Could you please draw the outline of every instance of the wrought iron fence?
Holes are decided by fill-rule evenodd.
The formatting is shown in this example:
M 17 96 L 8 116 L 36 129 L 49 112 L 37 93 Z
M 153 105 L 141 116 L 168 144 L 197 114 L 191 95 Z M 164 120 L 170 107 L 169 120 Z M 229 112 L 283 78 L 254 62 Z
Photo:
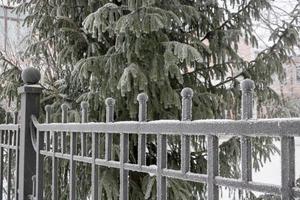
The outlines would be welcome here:
M 13 198 L 17 199 L 17 182 L 18 172 L 17 168 L 18 164 L 18 157 L 19 129 L 19 125 L 16 124 L 17 120 L 17 113 L 15 113 L 14 118 L 14 124 L 8 124 L 8 120 L 9 116 L 6 116 L 6 125 L 0 125 L 0 182 L 0 195 L 1 193 L 0 199 L 2 200 L 4 196 L 4 198 L 8 200 Z M 5 183 L 6 187 L 4 187 L 4 180 L 6 180 Z M 6 179 L 3 178 L 6 177 Z M 6 190 L 3 189 L 6 188 Z
M 157 200 L 167 200 L 167 179 L 170 178 L 207 184 L 207 200 L 219 200 L 219 187 L 224 186 L 242 190 L 263 192 L 280 196 L 284 200 L 291 200 L 300 197 L 300 189 L 295 187 L 295 148 L 294 137 L 300 137 L 300 119 L 252 119 L 253 82 L 247 79 L 241 84 L 242 94 L 242 120 L 198 120 L 192 121 L 192 102 L 193 92 L 190 88 L 186 88 L 181 92 L 182 98 L 182 120 L 169 120 L 147 121 L 147 105 L 148 97 L 145 93 L 138 95 L 139 109 L 139 121 L 114 122 L 114 110 L 115 100 L 111 98 L 106 99 L 106 122 L 88 123 L 88 105 L 85 101 L 81 104 L 82 116 L 82 123 L 68 123 L 68 108 L 67 104 L 62 104 L 62 123 L 51 123 L 51 106 L 46 106 L 46 123 L 38 123 L 39 103 L 39 96 L 42 90 L 40 86 L 27 84 L 20 88 L 21 100 L 20 124 L 14 124 L 0 125 L 1 135 L 0 148 L 1 180 L 0 184 L 1 194 L 0 200 L 4 197 L 3 192 L 3 149 L 8 149 L 8 160 L 12 160 L 11 151 L 16 151 L 16 163 L 18 167 L 15 185 L 15 195 L 10 195 L 11 187 L 11 172 L 7 172 L 7 199 L 14 197 L 21 200 L 31 198 L 40 200 L 44 198 L 43 193 L 44 188 L 43 184 L 44 170 L 43 161 L 46 156 L 52 159 L 52 180 L 51 194 L 53 200 L 59 199 L 58 193 L 59 189 L 57 173 L 59 160 L 65 160 L 69 162 L 70 171 L 69 176 L 69 199 L 76 200 L 76 163 L 85 163 L 91 165 L 91 199 L 100 199 L 98 188 L 99 180 L 98 167 L 105 167 L 114 168 L 120 170 L 120 177 L 119 196 L 121 200 L 129 199 L 129 171 L 155 174 L 157 184 Z M 281 137 L 281 185 L 276 185 L 254 182 L 252 178 L 251 137 L 261 137 L 259 136 L 276 137 Z M 241 166 L 242 174 L 240 179 L 225 178 L 219 175 L 219 137 L 227 135 L 241 137 Z M 207 137 L 207 174 L 194 173 L 190 171 L 191 152 L 191 136 L 201 136 Z M 168 135 L 178 135 L 181 139 L 181 170 L 167 169 L 167 139 Z M 157 162 L 155 166 L 146 166 L 146 139 L 149 134 L 157 136 Z M 138 135 L 138 160 L 136 164 L 129 163 L 129 134 Z M 116 161 L 112 159 L 112 134 L 118 134 L 120 138 L 120 160 Z M 105 155 L 103 159 L 99 157 L 100 137 L 101 133 L 105 133 Z

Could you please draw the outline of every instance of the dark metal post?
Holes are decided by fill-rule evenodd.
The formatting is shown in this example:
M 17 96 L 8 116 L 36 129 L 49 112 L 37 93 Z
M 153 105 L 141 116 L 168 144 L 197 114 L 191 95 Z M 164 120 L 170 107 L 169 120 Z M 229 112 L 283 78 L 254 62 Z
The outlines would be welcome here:
M 38 117 L 39 113 L 40 101 L 40 95 L 42 91 L 41 86 L 37 85 L 40 79 L 40 75 L 39 71 L 33 68 L 28 68 L 22 72 L 22 78 L 25 84 L 24 86 L 18 88 L 18 92 L 21 96 L 21 108 L 20 117 L 21 115 L 20 124 L 20 135 L 19 158 L 19 181 L 18 179 L 19 187 L 19 200 L 27 200 L 32 194 L 33 188 L 32 182 L 32 178 L 35 174 L 36 162 L 36 154 L 32 144 L 30 131 L 31 115 Z

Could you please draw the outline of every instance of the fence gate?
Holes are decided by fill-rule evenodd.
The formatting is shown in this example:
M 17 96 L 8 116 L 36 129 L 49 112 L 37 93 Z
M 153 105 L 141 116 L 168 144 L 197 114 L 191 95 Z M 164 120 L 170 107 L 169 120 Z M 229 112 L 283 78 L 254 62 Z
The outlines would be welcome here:
M 82 114 L 82 123 L 68 123 L 68 108 L 67 104 L 62 104 L 62 123 L 51 123 L 51 106 L 46 106 L 46 123 L 38 123 L 38 118 L 42 88 L 38 84 L 40 75 L 29 67 L 22 75 L 25 85 L 19 88 L 18 92 L 21 96 L 21 109 L 19 115 L 19 123 L 14 113 L 14 123 L 0 125 L 0 200 L 9 199 L 17 199 L 21 200 L 34 199 L 43 200 L 43 184 L 44 170 L 43 161 L 46 156 L 52 159 L 52 180 L 51 195 L 52 200 L 61 199 L 58 195 L 59 190 L 57 173 L 59 160 L 67 160 L 69 164 L 69 200 L 77 199 L 75 191 L 76 187 L 76 163 L 79 162 L 91 165 L 91 199 L 95 200 L 100 199 L 98 189 L 99 177 L 98 170 L 100 166 L 118 169 L 120 173 L 119 198 L 123 200 L 129 199 L 129 171 L 155 174 L 156 180 L 157 200 L 167 200 L 167 179 L 171 178 L 207 184 L 207 192 L 206 196 L 208 200 L 219 200 L 219 186 L 249 191 L 256 191 L 281 196 L 281 200 L 290 200 L 300 198 L 300 189 L 295 187 L 295 137 L 300 137 L 300 119 L 252 119 L 252 107 L 254 83 L 250 80 L 243 81 L 241 86 L 242 92 L 242 120 L 198 120 L 192 121 L 192 103 L 193 91 L 189 88 L 182 89 L 182 120 L 163 120 L 147 122 L 147 106 L 148 96 L 143 93 L 137 96 L 139 104 L 139 122 L 114 122 L 114 110 L 115 100 L 111 98 L 106 99 L 106 122 L 88 123 L 88 103 L 82 102 L 81 106 Z M 281 185 L 264 184 L 252 181 L 251 138 L 260 136 L 277 137 L 281 138 Z M 241 137 L 241 169 L 242 173 L 240 179 L 227 178 L 219 176 L 219 137 L 227 135 Z M 207 155 L 207 175 L 190 172 L 191 152 L 190 148 L 191 136 L 200 136 L 206 136 L 208 150 Z M 181 170 L 167 169 L 167 135 L 178 135 L 181 139 Z M 157 162 L 155 166 L 146 166 L 146 139 L 149 134 L 157 136 Z M 138 159 L 137 164 L 129 163 L 129 134 L 135 134 L 138 138 Z M 116 161 L 112 159 L 112 134 L 120 134 L 120 160 Z M 99 138 L 101 133 L 105 133 L 105 158 L 101 159 L 99 155 Z M 91 141 L 87 139 L 87 134 L 91 134 Z M 77 151 L 77 144 L 80 144 L 80 152 Z

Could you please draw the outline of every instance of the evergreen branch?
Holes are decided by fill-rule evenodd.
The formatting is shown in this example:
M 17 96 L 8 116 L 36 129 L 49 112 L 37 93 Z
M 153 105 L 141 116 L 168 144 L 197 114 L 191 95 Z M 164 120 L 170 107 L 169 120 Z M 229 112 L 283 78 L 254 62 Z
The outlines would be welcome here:
M 236 18 L 240 15 L 242 15 L 243 12 L 246 12 L 247 9 L 251 7 L 252 3 L 256 1 L 254 0 L 250 0 L 246 6 L 245 6 L 237 12 L 232 15 L 231 18 L 230 18 L 225 21 L 218 27 L 213 30 L 207 32 L 204 37 L 203 37 L 199 40 L 202 42 L 207 39 L 208 39 L 210 35 L 219 30 L 221 30 L 234 20 Z
M 267 48 L 261 52 L 257 55 L 256 59 L 255 59 L 247 63 L 251 66 L 249 68 L 244 70 L 236 75 L 227 79 L 224 81 L 217 84 L 213 86 L 213 88 L 217 88 L 218 87 L 234 80 L 243 75 L 248 71 L 254 68 L 257 61 L 257 59 L 262 59 L 259 57 L 263 56 L 267 56 L 269 55 L 265 53 L 268 52 L 274 52 L 280 43 L 288 33 L 288 29 L 289 28 L 285 29 L 279 37 L 276 43 L 271 46 L 272 47 Z M 290 22 L 289 24 L 292 25 L 297 18 L 298 17 L 294 17 Z M 247 62 L 246 60 L 245 62 Z

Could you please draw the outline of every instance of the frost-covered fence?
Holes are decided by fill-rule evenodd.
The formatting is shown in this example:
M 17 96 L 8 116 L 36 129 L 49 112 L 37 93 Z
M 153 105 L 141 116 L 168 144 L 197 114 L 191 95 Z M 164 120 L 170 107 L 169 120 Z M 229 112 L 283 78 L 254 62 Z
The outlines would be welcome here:
M 0 125 L 0 182 L 0 200 L 5 199 L 9 200 L 15 198 L 13 199 L 17 199 L 17 184 L 18 178 L 17 180 L 18 174 L 17 176 L 18 170 L 17 171 L 18 162 L 18 150 L 17 150 L 19 142 L 19 126 L 15 123 L 17 123 L 17 113 L 13 113 L 13 123 L 9 124 L 9 117 L 10 113 L 6 113 L 6 125 Z
M 158 200 L 167 200 L 167 186 L 168 178 L 207 184 L 207 200 L 219 200 L 219 187 L 224 186 L 242 190 L 263 192 L 280 196 L 284 200 L 290 200 L 296 197 L 300 198 L 300 190 L 295 187 L 295 150 L 294 137 L 300 137 L 300 119 L 262 119 L 256 120 L 252 119 L 252 108 L 254 83 L 250 80 L 246 80 L 241 84 L 242 94 L 242 120 L 198 120 L 192 121 L 192 105 L 193 91 L 189 88 L 183 89 L 181 93 L 182 99 L 182 120 L 169 120 L 147 121 L 147 106 L 148 96 L 142 92 L 137 98 L 139 105 L 139 121 L 114 122 L 114 112 L 115 100 L 111 98 L 106 99 L 106 122 L 88 123 L 88 116 L 89 105 L 85 102 L 81 102 L 81 111 L 82 123 L 68 123 L 68 105 L 62 104 L 62 123 L 52 123 L 51 106 L 46 106 L 46 123 L 38 123 L 40 86 L 36 85 L 39 78 L 29 79 L 24 75 L 26 86 L 20 87 L 21 101 L 20 125 L 0 125 L 1 136 L 6 135 L 5 131 L 13 131 L 20 134 L 20 143 L 11 149 L 19 149 L 18 163 L 19 169 L 18 182 L 19 200 L 27 199 L 29 195 L 34 199 L 44 200 L 44 157 L 51 158 L 51 196 L 53 200 L 60 199 L 58 181 L 58 170 L 60 161 L 68 162 L 69 170 L 68 175 L 69 199 L 76 200 L 76 184 L 78 180 L 76 176 L 76 164 L 83 163 L 91 166 L 91 184 L 90 195 L 92 200 L 100 199 L 98 188 L 101 177 L 97 170 L 101 167 L 115 168 L 120 171 L 119 192 L 120 200 L 129 200 L 129 183 L 130 177 L 129 172 L 138 172 L 152 174 L 156 179 L 156 195 Z M 276 137 L 281 137 L 282 185 L 276 185 L 252 182 L 252 172 L 251 137 L 261 137 L 259 136 Z M 219 137 L 228 135 L 241 137 L 241 163 L 242 175 L 240 179 L 225 178 L 219 175 Z M 207 143 L 207 174 L 194 173 L 190 171 L 191 155 L 191 136 L 205 136 Z M 167 138 L 171 135 L 181 136 L 181 170 L 167 169 Z M 146 161 L 146 142 L 148 134 L 157 138 L 157 160 L 156 165 L 147 166 Z M 129 162 L 129 135 L 138 135 L 138 159 L 136 164 Z M 118 135 L 120 140 L 119 161 L 113 160 L 113 135 Z M 104 145 L 104 158 L 100 157 L 100 143 Z M 1 138 L 1 149 L 8 147 Z M 1 179 L 1 191 L 3 188 L 3 179 Z M 1 156 L 1 166 L 3 166 L 3 160 Z M 101 143 L 101 137 L 105 141 Z

